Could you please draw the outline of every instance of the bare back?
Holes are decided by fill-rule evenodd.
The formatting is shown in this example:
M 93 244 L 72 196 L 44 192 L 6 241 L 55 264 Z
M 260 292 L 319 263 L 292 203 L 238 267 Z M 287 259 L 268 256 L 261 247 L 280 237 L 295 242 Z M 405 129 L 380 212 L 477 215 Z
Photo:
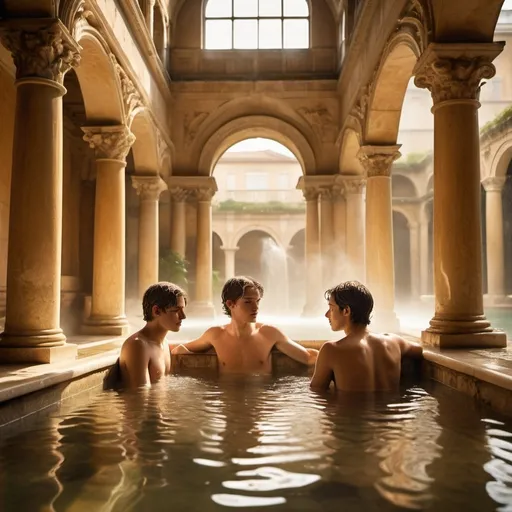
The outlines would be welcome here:
M 315 388 L 327 388 L 333 380 L 337 391 L 390 391 L 398 388 L 401 371 L 401 359 L 406 341 L 395 335 L 366 333 L 362 336 L 350 335 L 336 342 L 328 342 L 324 344 L 320 353 L 311 386 Z

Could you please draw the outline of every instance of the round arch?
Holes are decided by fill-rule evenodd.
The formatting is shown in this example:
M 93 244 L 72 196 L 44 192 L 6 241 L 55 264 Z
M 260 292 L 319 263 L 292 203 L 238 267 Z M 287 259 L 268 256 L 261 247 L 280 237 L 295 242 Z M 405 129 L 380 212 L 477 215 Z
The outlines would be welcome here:
M 433 172 L 429 177 L 427 181 L 426 193 L 432 192 L 433 191 L 434 181 L 433 182 L 434 178 Z
M 302 133 L 289 123 L 278 118 L 264 115 L 249 115 L 229 121 L 214 132 L 204 145 L 199 158 L 198 172 L 200 176 L 210 176 L 218 160 L 227 149 L 237 143 L 250 138 L 261 137 L 273 140 L 283 145 L 293 153 L 301 165 L 304 174 L 316 174 L 316 161 L 312 147 Z
M 294 246 L 294 244 L 301 241 L 302 240 L 299 239 L 304 238 L 305 241 L 305 228 L 300 228 L 300 229 L 296 231 L 289 236 L 289 239 L 287 244 L 285 247 L 289 249 L 290 247 Z
M 124 124 L 124 107 L 122 93 L 114 64 L 109 47 L 97 30 L 87 25 L 80 30 L 76 30 L 77 41 L 82 47 L 80 64 L 75 70 L 77 75 L 84 102 L 87 120 L 91 124 Z M 98 94 L 98 83 L 101 83 L 101 94 Z
M 147 109 L 142 107 L 135 112 L 131 122 L 130 128 L 135 137 L 135 141 L 132 146 L 135 168 L 137 174 L 149 174 L 156 175 L 160 172 L 161 164 L 158 153 L 158 147 L 156 129 Z
M 512 131 L 507 133 L 507 134 L 504 140 L 503 140 L 495 151 L 491 161 L 489 177 L 506 177 L 508 168 L 510 162 L 512 158 Z
M 357 155 L 360 149 L 360 135 L 353 128 L 346 128 L 343 134 L 340 155 L 339 169 L 341 174 L 352 175 L 364 175 L 364 169 Z
M 229 247 L 238 247 L 239 242 L 243 237 L 249 233 L 254 232 L 260 232 L 266 234 L 272 238 L 276 244 L 283 248 L 282 242 L 277 232 L 271 228 L 267 226 L 255 225 L 249 225 L 242 228 L 232 237 L 232 242 Z
M 412 214 L 407 209 L 403 208 L 399 205 L 397 205 L 393 204 L 392 208 L 392 212 L 395 212 L 405 218 L 409 227 L 413 224 L 415 223 L 415 219 L 414 219 Z
M 416 187 L 414 183 L 409 177 L 402 174 L 392 173 L 392 197 L 401 197 L 414 198 L 418 195 Z
M 384 51 L 375 81 L 375 87 L 370 98 L 368 113 L 365 129 L 365 144 L 395 144 L 397 139 L 402 107 L 408 84 L 413 74 L 413 70 L 421 51 L 412 35 L 406 32 L 400 32 L 391 39 Z

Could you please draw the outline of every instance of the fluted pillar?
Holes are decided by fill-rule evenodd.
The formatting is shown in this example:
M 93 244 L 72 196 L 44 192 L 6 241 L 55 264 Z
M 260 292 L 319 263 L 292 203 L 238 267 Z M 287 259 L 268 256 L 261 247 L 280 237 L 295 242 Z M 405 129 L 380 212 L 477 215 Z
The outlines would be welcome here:
M 372 255 L 366 259 L 366 282 L 374 298 L 374 323 L 379 329 L 394 331 L 398 330 L 399 324 L 394 309 L 395 292 L 394 285 L 393 225 L 392 220 L 391 171 L 393 162 L 400 156 L 399 146 L 363 146 L 360 150 L 358 156 L 365 169 L 367 177 L 366 190 L 366 254 Z
M 142 298 L 148 287 L 159 280 L 158 272 L 159 266 L 159 196 L 167 187 L 164 181 L 158 176 L 140 176 L 132 176 L 132 183 L 138 194 L 140 199 L 139 212 L 139 220 L 138 289 L 139 298 Z
M 96 177 L 96 191 L 94 233 L 93 279 L 91 314 L 86 320 L 82 329 L 86 334 L 124 335 L 129 328 L 125 313 L 125 176 L 126 158 L 135 138 L 125 125 L 114 126 L 84 127 L 84 139 L 95 152 Z
M 170 246 L 172 251 L 177 253 L 183 258 L 185 258 L 186 250 L 186 220 L 185 216 L 186 208 L 186 201 L 189 190 L 179 187 L 172 186 L 172 181 L 169 181 L 170 186 L 169 190 L 171 201 L 171 229 Z
M 413 301 L 418 301 L 420 298 L 420 247 L 419 224 L 416 222 L 410 222 L 409 227 L 410 253 L 410 263 L 411 297 Z
M 303 312 L 303 316 L 314 316 L 321 312 L 322 300 L 322 282 L 321 277 L 322 273 L 320 251 L 319 207 L 318 203 L 319 193 L 318 187 L 303 187 L 303 193 L 306 200 L 306 217 L 305 240 L 305 256 L 306 278 L 306 302 Z
M 333 215 L 333 194 L 332 189 L 322 188 L 319 195 L 320 203 L 320 247 L 322 271 L 322 283 L 324 288 L 327 289 L 331 287 L 335 284 L 332 280 L 333 274 L 333 256 L 334 238 Z
M 493 330 L 483 311 L 481 241 L 480 187 L 480 151 L 478 117 L 477 110 L 480 105 L 478 101 L 481 80 L 490 78 L 496 73 L 492 61 L 503 49 L 503 43 L 458 44 L 436 44 L 432 43 L 422 55 L 414 71 L 416 86 L 431 90 L 434 105 L 432 110 L 434 117 L 434 265 L 435 287 L 435 314 L 430 323 L 430 327 L 422 333 L 423 343 L 443 347 L 501 347 L 506 345 L 506 333 Z
M 63 146 L 62 97 L 67 91 L 63 86 L 64 75 L 79 59 L 78 47 L 61 22 L 47 19 L 5 20 L 0 32 L 1 42 L 12 54 L 16 70 L 16 102 L 11 183 L 5 329 L 0 338 L 0 362 L 29 362 L 46 363 L 76 356 L 76 346 L 67 344 L 60 325 L 61 263 L 62 231 L 62 188 L 63 184 L 62 155 Z
M 235 248 L 229 247 L 220 247 L 224 251 L 225 261 L 225 272 L 224 279 L 226 280 L 231 278 L 235 276 L 235 258 L 236 252 L 240 248 L 236 247 Z
M 192 197 L 194 197 L 197 203 L 197 230 L 196 253 L 196 268 L 195 299 L 190 309 L 191 313 L 197 317 L 213 317 L 215 313 L 212 300 L 212 274 L 213 270 L 212 259 L 212 207 L 211 200 L 217 189 L 214 178 L 205 179 L 205 183 L 197 188 L 191 190 Z
M 348 177 L 343 180 L 346 192 L 346 213 L 347 223 L 346 227 L 347 269 L 347 277 L 352 280 L 358 280 L 365 283 L 365 197 L 366 179 L 358 177 Z
M 497 304 L 505 302 L 505 273 L 504 250 L 503 219 L 502 192 L 507 177 L 490 177 L 485 179 L 482 183 L 486 192 L 486 230 L 487 270 L 488 290 L 486 301 L 490 304 Z

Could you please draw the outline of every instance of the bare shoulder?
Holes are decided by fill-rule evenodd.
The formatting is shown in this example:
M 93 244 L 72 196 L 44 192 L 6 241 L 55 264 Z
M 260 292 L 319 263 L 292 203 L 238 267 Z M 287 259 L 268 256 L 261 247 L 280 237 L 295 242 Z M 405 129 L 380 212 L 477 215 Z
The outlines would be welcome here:
M 274 341 L 278 341 L 282 339 L 288 338 L 281 330 L 274 326 L 266 324 L 261 324 L 257 323 L 256 326 L 258 330 L 261 335 Z
M 226 331 L 226 325 L 221 325 L 223 326 L 214 326 L 209 328 L 205 331 L 201 337 L 204 340 L 209 342 L 213 342 L 217 340 L 222 337 L 222 336 Z
M 125 340 L 122 346 L 121 351 L 121 357 L 127 355 L 135 355 L 145 353 L 148 349 L 147 342 L 140 337 L 138 332 L 133 334 Z

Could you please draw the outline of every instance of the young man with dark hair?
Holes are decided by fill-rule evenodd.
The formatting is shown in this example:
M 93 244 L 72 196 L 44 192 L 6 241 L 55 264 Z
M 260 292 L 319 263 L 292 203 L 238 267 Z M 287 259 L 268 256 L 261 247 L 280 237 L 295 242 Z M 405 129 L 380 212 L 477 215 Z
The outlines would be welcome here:
M 182 322 L 186 317 L 184 309 L 186 305 L 187 299 L 184 291 L 175 284 L 168 282 L 159 282 L 149 287 L 144 294 L 142 305 L 143 309 L 143 317 L 146 322 L 144 327 L 129 337 L 123 344 L 119 360 L 119 365 L 123 387 L 132 389 L 144 386 L 149 386 L 170 373 L 170 352 L 166 337 L 167 331 L 178 332 Z
M 291 358 L 306 365 L 311 365 L 315 363 L 318 351 L 313 349 L 306 349 L 289 338 L 277 328 L 256 322 L 260 301 L 264 292 L 262 285 L 252 278 L 243 276 L 230 279 L 224 285 L 221 296 L 224 311 L 231 319 L 230 324 L 209 328 L 200 338 L 174 348 L 171 354 L 184 354 L 204 352 L 214 347 L 218 358 L 219 371 L 225 373 L 270 373 L 272 368 L 271 361 L 271 352 L 274 347 Z
M 374 304 L 372 295 L 366 287 L 357 281 L 347 281 L 327 291 L 324 296 L 328 301 L 328 310 L 326 315 L 333 331 L 344 331 L 346 336 L 337 342 L 325 342 L 320 351 L 311 383 L 313 389 L 328 389 L 332 380 L 337 391 L 387 391 L 396 389 L 399 385 L 401 370 L 401 357 L 406 356 L 418 358 L 422 356 L 422 346 L 408 341 L 394 334 L 374 334 L 369 331 L 370 317 Z

